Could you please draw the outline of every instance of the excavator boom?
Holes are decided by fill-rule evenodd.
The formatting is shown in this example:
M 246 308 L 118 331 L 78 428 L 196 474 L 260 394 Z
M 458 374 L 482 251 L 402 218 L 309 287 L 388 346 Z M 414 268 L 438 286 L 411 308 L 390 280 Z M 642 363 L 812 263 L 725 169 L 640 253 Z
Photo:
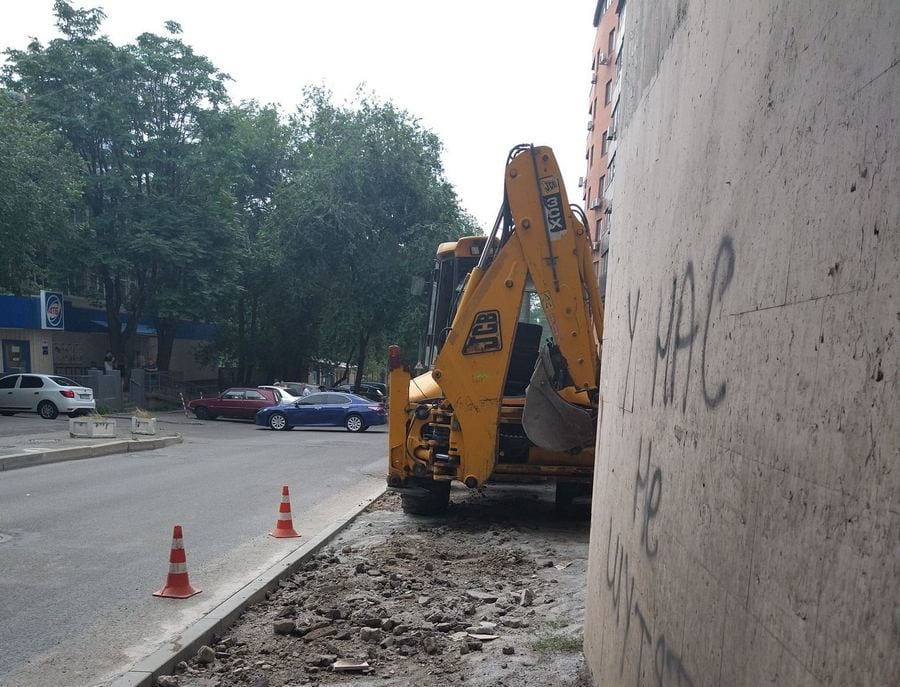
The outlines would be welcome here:
M 505 203 L 493 232 L 481 248 L 478 261 L 457 288 L 458 301 L 448 331 L 442 331 L 431 371 L 411 382 L 408 373 L 392 348 L 389 484 L 402 489 L 414 482 L 420 490 L 457 478 L 471 488 L 479 487 L 500 468 L 514 473 L 574 474 L 591 461 L 585 449 L 594 447 L 602 333 L 602 306 L 591 262 L 591 244 L 584 224 L 570 206 L 552 149 L 525 145 L 514 149 L 505 170 Z M 538 354 L 541 327 L 520 321 L 525 293 L 536 293 L 551 338 Z M 430 399 L 417 392 L 428 387 Z M 580 455 L 574 466 L 568 457 Z

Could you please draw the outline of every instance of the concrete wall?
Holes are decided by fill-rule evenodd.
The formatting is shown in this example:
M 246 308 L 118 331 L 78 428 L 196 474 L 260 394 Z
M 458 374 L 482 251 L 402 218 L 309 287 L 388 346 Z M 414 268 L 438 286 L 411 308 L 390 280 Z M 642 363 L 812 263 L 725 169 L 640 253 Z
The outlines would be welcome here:
M 900 319 L 900 2 L 889 0 L 854 3 L 822 0 L 726 2 L 689 0 L 628 3 L 609 284 L 585 634 L 585 652 L 596 685 L 895 685 L 900 674 L 900 387 L 897 339 Z

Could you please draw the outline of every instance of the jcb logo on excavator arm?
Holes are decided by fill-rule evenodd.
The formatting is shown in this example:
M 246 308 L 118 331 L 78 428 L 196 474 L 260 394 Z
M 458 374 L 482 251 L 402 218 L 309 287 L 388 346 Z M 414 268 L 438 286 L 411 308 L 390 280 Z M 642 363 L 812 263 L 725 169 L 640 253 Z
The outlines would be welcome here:
M 475 316 L 462 351 L 464 355 L 493 352 L 502 350 L 502 344 L 499 312 L 495 310 L 477 312 Z
M 559 182 L 556 177 L 544 177 L 540 179 L 541 197 L 543 206 L 547 228 L 551 236 L 561 233 L 565 231 L 564 211 Z

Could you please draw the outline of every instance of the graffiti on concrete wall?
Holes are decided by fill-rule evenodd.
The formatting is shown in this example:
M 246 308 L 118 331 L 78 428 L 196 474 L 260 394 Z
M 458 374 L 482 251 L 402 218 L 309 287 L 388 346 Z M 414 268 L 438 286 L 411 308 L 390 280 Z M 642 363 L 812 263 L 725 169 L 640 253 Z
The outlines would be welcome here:
M 652 441 L 644 442 L 642 436 L 638 441 L 637 464 L 633 486 L 632 532 L 628 533 L 617 532 L 613 547 L 613 521 L 610 517 L 606 555 L 606 586 L 609 591 L 616 625 L 622 632 L 619 660 L 619 676 L 625 685 L 631 681 L 625 674 L 625 660 L 630 647 L 636 654 L 635 685 L 641 685 L 643 676 L 652 675 L 656 685 L 660 687 L 667 684 L 685 687 L 693 687 L 694 683 L 681 655 L 670 647 L 663 632 L 656 627 L 657 623 L 641 604 L 635 589 L 634 557 L 629 555 L 629 541 L 636 545 L 640 558 L 652 562 L 660 552 L 660 542 L 654 531 L 653 524 L 662 503 L 663 491 L 663 473 L 661 467 L 652 462 Z
M 657 308 L 656 332 L 651 332 L 654 353 L 650 385 L 650 406 L 660 403 L 665 407 L 678 407 L 685 413 L 690 393 L 698 393 L 707 409 L 714 409 L 726 398 L 727 382 L 723 374 L 710 370 L 708 356 L 711 346 L 711 324 L 715 308 L 723 302 L 734 278 L 736 257 L 733 241 L 727 234 L 720 241 L 709 279 L 702 284 L 702 292 L 698 292 L 698 281 L 693 260 L 688 260 L 681 274 L 674 276 L 667 297 L 661 298 Z M 641 301 L 641 289 L 630 292 L 626 296 L 629 342 L 621 411 L 633 411 L 635 384 L 632 368 L 633 350 Z M 692 379 L 695 356 L 699 356 L 699 380 Z
M 714 306 L 722 301 L 734 277 L 735 253 L 732 239 L 726 235 L 719 243 L 712 272 L 700 305 L 706 309 L 698 313 L 697 286 L 693 261 L 688 260 L 683 273 L 673 278 L 667 309 L 667 317 L 664 317 L 663 302 L 658 305 L 655 350 L 651 390 L 651 407 L 657 402 L 657 388 L 661 391 L 660 400 L 664 406 L 679 404 L 683 413 L 686 408 L 689 393 L 698 385 L 691 385 L 692 365 L 696 349 L 699 345 L 700 365 L 700 380 L 699 389 L 707 409 L 718 407 L 726 395 L 726 380 L 714 380 L 708 368 L 707 356 L 709 347 L 710 324 Z M 678 378 L 677 373 L 682 365 L 686 371 Z
M 621 412 L 633 412 L 638 373 L 632 369 L 635 340 L 643 337 L 653 357 L 653 365 L 646 365 L 650 408 L 676 408 L 685 414 L 690 398 L 702 399 L 701 411 L 714 412 L 724 401 L 728 392 L 727 370 L 712 362 L 723 357 L 715 349 L 721 338 L 715 335 L 716 320 L 735 277 L 736 253 L 733 240 L 727 234 L 719 241 L 710 271 L 699 270 L 690 258 L 662 289 L 657 307 L 656 325 L 642 326 L 652 315 L 641 320 L 642 292 L 638 289 L 626 295 L 629 342 Z M 693 686 L 694 682 L 683 657 L 666 638 L 662 620 L 655 617 L 640 597 L 639 580 L 651 580 L 653 576 L 639 575 L 642 566 L 654 566 L 664 554 L 664 542 L 658 519 L 665 502 L 665 462 L 654 458 L 654 442 L 639 436 L 637 443 L 637 459 L 633 479 L 625 478 L 632 489 L 632 510 L 630 522 L 617 532 L 610 516 L 606 556 L 605 583 L 610 596 L 612 619 L 619 630 L 618 670 L 621 684 L 644 684 Z M 675 434 L 681 444 L 694 433 L 676 424 Z M 637 675 L 625 675 L 626 666 L 635 662 Z

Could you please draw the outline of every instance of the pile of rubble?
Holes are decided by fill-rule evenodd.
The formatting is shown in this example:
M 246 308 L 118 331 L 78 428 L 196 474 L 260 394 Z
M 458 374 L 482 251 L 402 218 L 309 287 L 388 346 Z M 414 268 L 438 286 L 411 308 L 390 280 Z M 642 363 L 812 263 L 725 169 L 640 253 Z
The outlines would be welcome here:
M 159 687 L 284 687 L 296 685 L 524 685 L 576 685 L 581 668 L 581 635 L 588 535 L 588 521 L 554 519 L 549 491 L 492 486 L 488 497 L 463 491 L 456 494 L 448 516 L 440 519 L 412 518 L 401 513 L 397 496 L 386 495 L 370 507 L 327 549 L 319 552 L 265 601 L 250 608 L 215 646 L 203 648 L 191 662 L 179 664 L 177 674 L 158 679 Z

